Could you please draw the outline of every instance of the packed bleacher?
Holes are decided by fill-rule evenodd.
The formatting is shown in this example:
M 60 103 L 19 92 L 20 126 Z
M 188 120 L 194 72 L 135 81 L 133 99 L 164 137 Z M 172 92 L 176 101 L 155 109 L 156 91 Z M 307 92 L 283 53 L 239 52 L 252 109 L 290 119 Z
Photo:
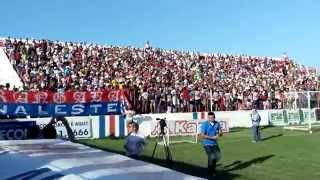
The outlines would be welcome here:
M 285 102 L 288 98 L 288 92 L 297 91 L 318 91 L 318 78 L 316 74 L 316 70 L 296 63 L 285 56 L 279 58 L 257 57 L 242 55 L 208 54 L 192 52 L 185 52 L 155 48 L 147 43 L 144 48 L 105 46 L 93 44 L 64 42 L 46 40 L 20 39 L 6 38 L 3 44 L 9 59 L 23 82 L 25 90 L 47 90 L 58 91 L 75 90 L 86 91 L 106 89 L 126 89 L 130 92 L 128 98 L 132 108 L 138 113 L 150 113 L 204 111 L 211 109 L 219 111 L 249 109 L 253 107 L 260 109 L 271 109 L 283 108 Z

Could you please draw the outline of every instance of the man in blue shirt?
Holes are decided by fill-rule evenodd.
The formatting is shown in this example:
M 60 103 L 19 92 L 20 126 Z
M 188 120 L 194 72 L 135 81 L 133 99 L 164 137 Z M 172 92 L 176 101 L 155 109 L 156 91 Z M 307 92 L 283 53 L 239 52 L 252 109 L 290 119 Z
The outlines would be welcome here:
M 219 161 L 221 157 L 220 149 L 217 141 L 218 137 L 222 136 L 222 133 L 220 125 L 215 119 L 215 115 L 213 112 L 209 112 L 208 115 L 208 120 L 203 123 L 201 129 L 201 133 L 202 143 L 207 154 L 208 158 L 208 176 L 215 176 L 216 174 L 216 165 L 217 161 Z
M 132 158 L 138 158 L 141 154 L 144 148 L 144 146 L 146 143 L 144 136 L 144 135 L 138 132 L 139 128 L 139 127 L 138 123 L 132 121 L 128 123 L 128 132 L 129 134 L 127 138 L 126 139 L 124 147 L 126 149 L 127 153 L 128 156 Z

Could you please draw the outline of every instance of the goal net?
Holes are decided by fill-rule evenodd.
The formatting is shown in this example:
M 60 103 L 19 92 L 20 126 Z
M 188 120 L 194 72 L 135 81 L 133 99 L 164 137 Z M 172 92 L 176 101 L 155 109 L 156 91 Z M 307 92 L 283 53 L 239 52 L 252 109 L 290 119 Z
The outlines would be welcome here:
M 286 94 L 285 95 L 283 103 L 283 116 L 285 125 L 284 126 L 285 129 L 296 130 L 308 131 L 311 133 L 315 130 L 319 129 L 320 127 L 320 122 L 318 118 L 317 114 L 319 111 L 320 96 L 320 92 L 316 91 L 307 91 L 303 92 L 290 92 Z

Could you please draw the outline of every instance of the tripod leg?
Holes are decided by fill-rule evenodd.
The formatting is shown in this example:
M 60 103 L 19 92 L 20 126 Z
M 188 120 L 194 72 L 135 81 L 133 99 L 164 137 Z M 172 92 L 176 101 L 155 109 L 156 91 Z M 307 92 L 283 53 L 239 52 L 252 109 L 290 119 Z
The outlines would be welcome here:
M 171 163 L 170 164 L 173 162 L 172 159 L 171 151 L 170 150 L 169 145 L 168 145 L 166 140 L 164 136 L 163 135 L 163 139 L 164 147 L 166 155 L 166 159 L 167 163 Z
M 154 147 L 152 155 L 152 160 L 154 157 L 157 146 L 158 142 L 157 141 Z
M 159 133 L 158 140 L 157 139 L 156 141 L 152 155 L 152 160 L 154 157 L 155 153 L 158 143 L 158 141 L 159 141 L 161 137 L 160 138 L 160 134 Z

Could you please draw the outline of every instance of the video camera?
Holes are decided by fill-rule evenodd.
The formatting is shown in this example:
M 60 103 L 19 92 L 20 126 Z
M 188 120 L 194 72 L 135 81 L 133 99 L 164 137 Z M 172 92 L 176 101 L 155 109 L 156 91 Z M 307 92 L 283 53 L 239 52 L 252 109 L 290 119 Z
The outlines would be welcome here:
M 160 129 L 161 130 L 158 137 L 158 142 L 155 143 L 155 146 L 152 154 L 152 158 L 153 160 L 156 150 L 157 146 L 160 141 L 162 141 L 163 145 L 164 145 L 164 149 L 166 156 L 167 164 L 170 166 L 172 166 L 173 163 L 172 158 L 171 152 L 169 146 L 169 145 L 166 138 L 165 137 L 165 133 L 164 128 L 167 127 L 166 118 L 156 118 L 157 121 L 159 121 Z
M 157 121 L 159 121 L 160 127 L 160 134 L 163 135 L 165 134 L 164 129 L 166 126 L 167 128 L 166 119 L 167 118 L 156 118 Z

